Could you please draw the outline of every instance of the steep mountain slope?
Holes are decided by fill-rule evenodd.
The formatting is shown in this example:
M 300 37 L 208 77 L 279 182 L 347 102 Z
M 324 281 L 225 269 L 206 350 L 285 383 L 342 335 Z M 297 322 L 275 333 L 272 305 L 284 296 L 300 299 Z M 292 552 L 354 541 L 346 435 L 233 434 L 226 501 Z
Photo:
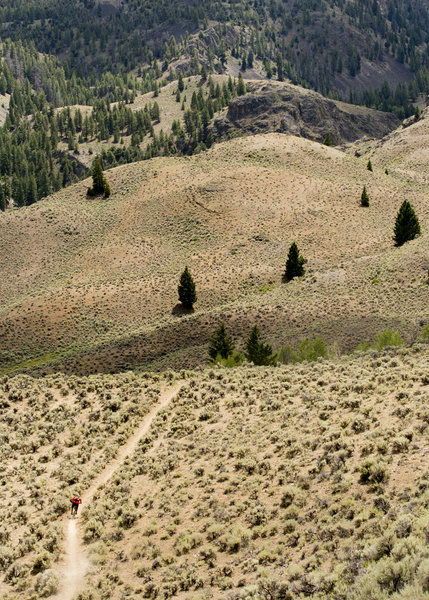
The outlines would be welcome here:
M 394 85 L 411 77 L 410 71 L 425 65 L 429 14 L 427 0 L 394 0 L 389 3 L 363 0 L 348 2 L 329 0 L 304 2 L 266 0 L 256 3 L 237 2 L 231 3 L 193 0 L 186 2 L 158 0 L 150 3 L 132 1 L 96 3 L 92 0 L 31 1 L 21 2 L 8 0 L 0 6 L 1 37 L 35 43 L 37 50 L 60 57 L 67 69 L 79 76 L 109 71 L 120 72 L 153 66 L 154 58 L 163 61 L 167 69 L 170 62 L 194 73 L 199 63 L 222 70 L 231 56 L 252 68 L 254 61 L 261 62 L 268 77 L 273 74 L 290 77 L 296 82 L 304 82 L 319 90 L 337 89 L 346 92 L 351 88 L 359 89 L 379 86 L 384 80 Z
M 120 167 L 107 173 L 113 194 L 109 200 L 86 198 L 87 181 L 76 185 L 22 211 L 0 215 L 2 263 L 0 333 L 2 340 L 2 368 L 7 370 L 40 366 L 82 373 L 117 370 L 137 365 L 163 367 L 204 364 L 207 340 L 222 320 L 241 344 L 255 322 L 276 346 L 317 334 L 349 350 L 387 326 L 398 328 L 409 341 L 419 334 L 428 317 L 427 259 L 429 242 L 427 184 L 396 174 L 392 161 L 392 175 L 386 175 L 374 156 L 374 172 L 367 171 L 366 160 L 304 139 L 276 134 L 234 140 L 214 146 L 209 152 L 188 158 L 164 158 Z M 393 246 L 392 235 L 395 216 L 404 198 L 411 200 L 421 221 L 422 236 L 399 249 Z M 199 297 L 194 314 L 183 314 L 177 304 L 177 282 L 186 264 L 195 278 Z M 295 240 L 308 262 L 306 278 L 286 284 L 281 281 L 288 249 Z M 368 210 L 359 205 L 364 183 L 372 199 Z

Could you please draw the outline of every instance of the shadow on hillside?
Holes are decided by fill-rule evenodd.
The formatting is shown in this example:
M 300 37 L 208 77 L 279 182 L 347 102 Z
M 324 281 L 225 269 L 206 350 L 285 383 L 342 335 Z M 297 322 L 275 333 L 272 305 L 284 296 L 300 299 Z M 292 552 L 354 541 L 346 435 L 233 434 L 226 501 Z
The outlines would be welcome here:
M 194 313 L 194 308 L 189 309 L 184 307 L 180 302 L 174 306 L 172 310 L 172 314 L 176 316 L 181 316 Z

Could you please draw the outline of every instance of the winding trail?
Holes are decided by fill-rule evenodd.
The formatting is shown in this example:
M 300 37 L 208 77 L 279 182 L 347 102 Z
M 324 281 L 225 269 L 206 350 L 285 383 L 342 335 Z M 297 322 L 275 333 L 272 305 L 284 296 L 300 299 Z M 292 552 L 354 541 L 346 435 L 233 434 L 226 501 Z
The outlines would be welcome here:
M 79 519 L 73 518 L 68 518 L 65 524 L 65 559 L 58 569 L 61 583 L 61 588 L 58 594 L 54 596 L 52 600 L 72 600 L 80 592 L 84 590 L 86 581 L 86 576 L 90 568 L 90 564 L 82 538 Z M 93 482 L 91 486 L 82 494 L 85 506 L 90 504 L 98 488 L 109 481 L 115 472 L 136 449 L 140 440 L 148 433 L 153 421 L 161 410 L 172 400 L 184 382 L 180 381 L 173 386 L 162 391 L 158 402 L 144 418 L 140 425 L 127 441 L 119 450 L 115 458 L 110 462 L 106 466 Z

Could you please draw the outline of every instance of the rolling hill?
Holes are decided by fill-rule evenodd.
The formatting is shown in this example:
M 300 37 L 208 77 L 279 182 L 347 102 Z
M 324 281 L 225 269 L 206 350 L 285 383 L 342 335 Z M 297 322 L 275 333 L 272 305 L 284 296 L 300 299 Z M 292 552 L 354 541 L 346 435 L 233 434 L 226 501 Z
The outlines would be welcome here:
M 427 183 L 424 169 L 429 118 L 425 117 L 379 141 L 351 147 L 348 153 L 291 135 L 269 134 L 231 140 L 193 157 L 160 158 L 122 166 L 107 172 L 113 195 L 109 200 L 87 198 L 88 181 L 81 182 L 25 209 L 1 215 L 2 275 L 0 290 L 0 327 L 3 373 L 32 367 L 38 372 L 58 369 L 81 374 L 114 371 L 138 367 L 165 368 L 204 365 L 207 341 L 222 320 L 240 345 L 255 322 L 259 324 L 265 335 L 276 347 L 308 337 L 320 336 L 348 351 L 386 327 L 398 328 L 408 342 L 417 338 L 428 319 L 428 222 Z M 392 243 L 393 224 L 400 205 L 406 197 L 414 206 L 421 222 L 422 236 L 398 249 Z M 183 314 L 177 304 L 177 282 L 186 264 L 195 278 L 199 298 L 193 314 Z M 286 285 L 281 281 L 288 249 L 295 240 L 307 261 L 307 275 Z M 371 200 L 368 210 L 360 206 L 360 194 L 366 184 Z M 417 147 L 421 159 L 416 174 L 410 166 Z M 366 170 L 369 156 L 374 164 L 374 173 Z

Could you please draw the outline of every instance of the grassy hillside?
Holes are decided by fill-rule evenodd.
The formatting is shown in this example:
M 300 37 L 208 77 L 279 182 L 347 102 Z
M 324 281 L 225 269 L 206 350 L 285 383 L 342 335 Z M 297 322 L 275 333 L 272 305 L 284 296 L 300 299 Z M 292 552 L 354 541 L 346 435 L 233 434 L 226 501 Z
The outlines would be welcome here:
M 136 450 L 97 492 L 89 504 L 87 490 L 101 468 L 115 457 L 119 449 L 175 375 L 171 373 L 165 379 L 128 373 L 121 376 L 68 377 L 61 375 L 35 380 L 25 376 L 2 379 L 0 386 L 2 409 L 2 547 L 0 561 L 5 574 L 0 589 L 7 600 L 47 597 L 59 588 L 64 544 L 62 535 L 68 496 L 77 489 L 84 499 L 84 510 L 77 522 L 84 540 L 78 554 L 91 562 L 89 577 L 78 599 L 163 598 L 263 599 L 422 600 L 429 596 L 427 428 L 429 421 L 429 345 L 415 345 L 411 348 L 393 349 L 330 361 L 277 368 L 244 367 L 179 373 L 181 390 L 159 414 Z
M 1 367 L 6 374 L 22 368 L 60 369 L 80 374 L 142 366 L 177 368 L 205 363 L 207 341 L 222 319 L 240 345 L 256 322 L 275 346 L 319 335 L 331 343 L 338 342 L 341 350 L 349 350 L 387 326 L 399 329 L 408 341 L 416 338 L 429 317 L 427 275 L 429 206 L 423 170 L 414 178 L 407 149 L 411 143 L 420 145 L 421 165 L 425 164 L 428 118 L 423 118 L 419 123 L 396 134 L 361 158 L 304 139 L 275 134 L 238 139 L 214 146 L 209 152 L 188 158 L 160 158 L 117 168 L 107 173 L 113 195 L 107 200 L 86 198 L 87 180 L 25 209 L 0 215 L 2 270 L 0 304 Z M 404 198 L 412 201 L 420 220 L 423 235 L 399 249 L 393 246 L 393 221 Z M 196 280 L 198 299 L 194 313 L 183 313 L 177 303 L 177 281 L 186 264 Z M 288 248 L 295 240 L 307 261 L 307 275 L 302 279 L 285 285 L 282 280 Z M 359 206 L 363 184 L 369 189 L 370 208 Z M 368 156 L 372 157 L 374 172 L 366 170 Z M 387 147 L 398 148 L 387 155 Z

